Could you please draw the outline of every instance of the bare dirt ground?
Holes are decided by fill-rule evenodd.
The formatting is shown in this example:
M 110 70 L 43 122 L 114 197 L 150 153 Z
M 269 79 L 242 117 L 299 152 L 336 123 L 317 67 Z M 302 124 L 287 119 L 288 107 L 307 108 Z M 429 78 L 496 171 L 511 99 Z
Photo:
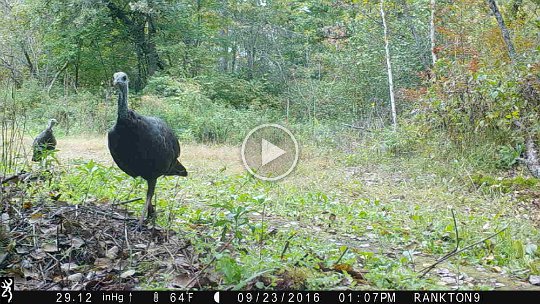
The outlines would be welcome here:
M 189 172 L 198 172 L 200 167 L 209 170 L 219 170 L 224 168 L 227 173 L 231 174 L 235 174 L 244 172 L 239 148 L 235 147 L 215 145 L 191 144 L 181 144 L 181 153 L 180 160 L 187 167 Z M 109 152 L 107 144 L 107 138 L 105 134 L 103 137 L 92 136 L 84 137 L 66 137 L 58 139 L 57 150 L 57 157 L 65 163 L 75 160 L 81 160 L 86 161 L 93 160 L 105 165 L 113 165 L 113 161 Z M 31 146 L 32 142 L 32 138 L 25 138 L 25 146 Z M 32 153 L 29 150 L 28 154 Z

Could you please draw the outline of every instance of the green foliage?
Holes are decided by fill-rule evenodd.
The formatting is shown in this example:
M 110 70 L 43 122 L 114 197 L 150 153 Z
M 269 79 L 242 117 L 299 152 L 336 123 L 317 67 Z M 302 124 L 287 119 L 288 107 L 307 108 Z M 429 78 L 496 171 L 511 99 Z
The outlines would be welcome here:
M 508 169 L 514 166 L 519 161 L 517 160 L 524 152 L 524 146 L 523 144 L 519 144 L 515 147 L 505 146 L 501 146 L 499 150 L 499 166 L 504 169 Z
M 380 137 L 382 139 L 381 146 L 382 150 L 391 153 L 395 155 L 413 153 L 422 146 L 422 142 L 426 139 L 422 134 L 422 130 L 416 126 L 411 124 L 412 125 L 405 125 L 397 131 L 388 128 L 383 131 Z
M 236 262 L 237 261 L 228 255 L 218 254 L 216 260 L 216 270 L 222 273 L 226 284 L 235 284 L 241 279 L 242 275 L 242 267 Z
M 475 175 L 471 178 L 477 186 L 487 187 L 488 188 L 499 189 L 501 192 L 506 193 L 513 191 L 525 190 L 533 188 L 540 183 L 538 179 L 534 178 L 530 178 L 519 176 L 512 178 L 498 178 L 490 176 L 484 175 Z
M 267 92 L 263 83 L 255 80 L 248 81 L 231 75 L 215 75 L 211 76 L 200 77 L 199 82 L 201 83 L 203 92 L 207 96 L 213 101 L 218 104 L 228 105 L 237 108 L 249 108 L 249 107 L 262 109 L 273 108 L 277 106 L 275 97 L 274 97 Z
M 186 82 L 176 80 L 166 77 L 157 77 L 150 80 L 147 93 L 168 96 L 163 98 L 152 95 L 143 97 L 141 101 L 139 112 L 159 117 L 165 120 L 183 140 L 192 140 L 213 143 L 239 143 L 250 129 L 260 124 L 271 120 L 275 114 L 270 110 L 263 114 L 258 110 L 247 108 L 238 109 L 212 100 L 206 96 L 198 83 L 194 81 Z
M 59 122 L 57 129 L 61 130 L 68 134 L 71 133 L 93 133 L 91 132 L 103 133 L 111 128 L 116 114 L 116 102 L 110 101 L 107 103 L 100 99 L 96 96 L 88 92 L 81 92 L 81 93 L 54 99 L 45 99 L 45 101 L 37 104 L 30 114 L 33 122 L 44 122 L 51 118 L 55 118 Z
M 161 76 L 155 75 L 157 76 L 152 77 L 145 88 L 143 93 L 147 94 L 165 97 L 178 96 L 182 96 L 182 94 L 189 94 L 190 92 L 197 91 L 198 93 L 198 88 L 196 84 L 191 84 L 186 81 L 184 82 L 165 75 Z
M 83 203 L 89 200 L 113 200 L 117 198 L 119 194 L 123 193 L 127 194 L 130 184 L 130 178 L 123 173 L 118 168 L 107 167 L 93 161 L 82 162 L 75 166 L 72 171 L 63 173 L 68 173 L 63 177 L 55 180 L 51 187 L 62 194 L 63 198 L 75 203 Z

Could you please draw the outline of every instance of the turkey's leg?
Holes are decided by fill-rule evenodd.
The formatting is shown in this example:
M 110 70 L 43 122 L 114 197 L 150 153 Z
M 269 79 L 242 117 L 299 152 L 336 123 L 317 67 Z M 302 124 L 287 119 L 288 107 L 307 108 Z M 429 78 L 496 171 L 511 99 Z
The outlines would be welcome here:
M 139 223 L 139 228 L 143 228 L 142 227 L 144 221 L 145 215 L 148 211 L 148 216 L 152 216 L 154 212 L 154 208 L 152 204 L 152 197 L 153 197 L 156 184 L 156 179 L 150 179 L 152 180 L 147 180 L 148 187 L 147 191 L 146 202 L 143 210 L 141 216 Z

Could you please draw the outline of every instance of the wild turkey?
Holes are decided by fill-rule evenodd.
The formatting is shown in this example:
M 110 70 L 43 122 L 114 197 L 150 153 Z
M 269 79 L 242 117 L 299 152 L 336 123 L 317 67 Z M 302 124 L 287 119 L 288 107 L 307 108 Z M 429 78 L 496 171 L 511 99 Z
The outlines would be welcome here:
M 42 160 L 44 155 L 46 155 L 46 151 L 51 151 L 55 150 L 57 143 L 53 133 L 53 126 L 57 124 L 57 119 L 50 119 L 47 128 L 40 133 L 33 141 L 33 152 L 32 161 L 38 162 Z
M 119 168 L 132 177 L 141 177 L 147 181 L 148 186 L 145 205 L 139 223 L 141 229 L 146 211 L 149 217 L 155 212 L 151 201 L 154 194 L 157 178 L 164 175 L 170 175 L 187 176 L 186 168 L 177 160 L 180 155 L 180 146 L 177 138 L 171 129 L 160 118 L 143 116 L 128 108 L 128 76 L 123 72 L 118 72 L 113 75 L 113 83 L 119 93 L 117 122 L 108 134 L 108 144 L 111 155 Z

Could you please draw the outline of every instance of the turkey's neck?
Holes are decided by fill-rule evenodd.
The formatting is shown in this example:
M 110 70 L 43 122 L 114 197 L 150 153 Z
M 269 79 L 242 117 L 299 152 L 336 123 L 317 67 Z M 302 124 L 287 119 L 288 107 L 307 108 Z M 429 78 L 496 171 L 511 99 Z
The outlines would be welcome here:
M 128 89 L 127 85 L 121 87 L 119 92 L 118 99 L 118 120 L 127 118 L 128 108 L 127 103 Z

